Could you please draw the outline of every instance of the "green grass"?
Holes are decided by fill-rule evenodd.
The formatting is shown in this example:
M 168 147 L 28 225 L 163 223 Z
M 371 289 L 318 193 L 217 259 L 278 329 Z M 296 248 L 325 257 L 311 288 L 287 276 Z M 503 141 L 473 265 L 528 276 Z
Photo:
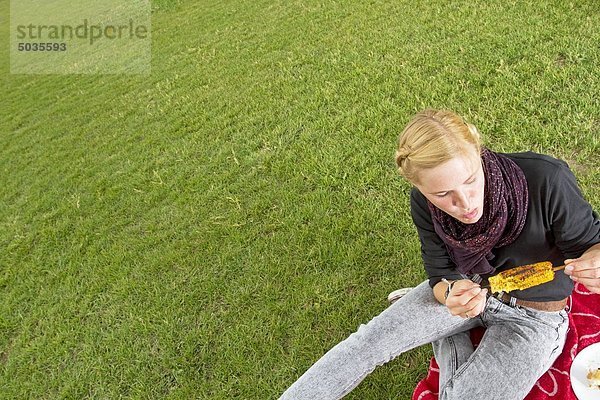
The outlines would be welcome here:
M 423 281 L 418 242 L 407 211 L 409 186 L 396 175 L 392 158 L 397 135 L 412 113 L 426 107 L 453 108 L 479 127 L 489 147 L 502 151 L 535 150 L 567 159 L 573 165 L 587 199 L 598 209 L 600 103 L 598 6 L 594 0 L 571 4 L 561 1 L 396 2 L 304 1 L 300 2 L 162 1 L 152 4 L 152 73 L 148 76 L 9 75 L 7 45 L 1 45 L 0 164 L 0 398 L 274 399 L 325 351 L 384 309 L 387 292 Z M 424 376 L 431 351 L 425 347 L 404 355 L 371 374 L 348 399 L 408 399 L 416 382 Z M 2 44 L 8 43 L 8 27 L 0 23 Z M 8 1 L 1 0 L 2 15 L 8 15 Z

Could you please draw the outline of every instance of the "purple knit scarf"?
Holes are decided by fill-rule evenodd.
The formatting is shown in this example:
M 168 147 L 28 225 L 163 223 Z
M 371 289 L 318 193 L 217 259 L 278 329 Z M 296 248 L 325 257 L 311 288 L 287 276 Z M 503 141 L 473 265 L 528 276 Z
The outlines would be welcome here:
M 528 194 L 527 183 L 524 173 L 517 164 L 505 156 L 496 153 L 484 148 L 482 152 L 482 157 L 485 180 L 483 215 L 475 224 L 465 224 L 452 217 L 428 202 L 435 230 L 446 245 L 449 255 L 456 265 L 459 272 L 467 275 L 492 273 L 494 269 L 489 262 L 493 258 L 492 249 L 502 247 L 514 242 L 521 232 L 525 223 L 528 205 Z

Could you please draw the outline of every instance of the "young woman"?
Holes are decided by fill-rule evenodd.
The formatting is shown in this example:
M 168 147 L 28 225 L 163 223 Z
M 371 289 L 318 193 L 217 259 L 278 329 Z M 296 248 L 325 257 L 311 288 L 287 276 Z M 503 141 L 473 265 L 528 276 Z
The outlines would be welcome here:
M 395 160 L 400 172 L 414 187 L 410 200 L 412 217 L 420 239 L 424 266 L 429 279 L 410 291 L 383 312 L 324 355 L 282 395 L 281 399 L 340 399 L 354 388 L 374 369 L 406 351 L 431 342 L 440 367 L 440 400 L 459 399 L 522 400 L 562 351 L 568 326 L 565 303 L 573 288 L 573 281 L 580 282 L 593 292 L 600 293 L 600 221 L 588 202 L 584 200 L 573 175 L 564 162 L 536 153 L 499 154 L 482 147 L 477 129 L 452 112 L 427 110 L 415 115 L 400 136 Z M 481 287 L 489 277 L 507 268 L 549 260 L 556 266 L 566 264 L 565 273 L 558 272 L 553 281 L 525 290 L 493 295 Z M 486 333 L 476 350 L 469 339 L 469 330 L 478 326 L 486 326 Z

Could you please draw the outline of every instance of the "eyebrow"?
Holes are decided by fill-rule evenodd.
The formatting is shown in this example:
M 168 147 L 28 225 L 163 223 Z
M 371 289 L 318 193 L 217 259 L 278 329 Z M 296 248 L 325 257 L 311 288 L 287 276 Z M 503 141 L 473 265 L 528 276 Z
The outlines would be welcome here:
M 444 190 L 430 193 L 435 195 L 440 194 L 450 192 L 453 190 L 452 189 L 448 190 Z M 478 171 L 476 171 L 466 179 L 463 183 L 467 183 L 470 180 L 476 175 Z

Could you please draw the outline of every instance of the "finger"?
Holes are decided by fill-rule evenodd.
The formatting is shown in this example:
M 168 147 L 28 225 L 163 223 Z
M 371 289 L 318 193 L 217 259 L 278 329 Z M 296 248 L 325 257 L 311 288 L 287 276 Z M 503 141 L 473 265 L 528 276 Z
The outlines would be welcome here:
M 459 296 L 467 291 L 480 286 L 469 280 L 460 280 L 455 282 L 452 289 L 452 293 Z
M 470 310 L 470 307 L 466 307 L 456 302 L 455 303 L 447 302 L 446 306 L 451 314 L 456 316 L 460 316 L 464 317 L 465 313 Z
M 565 273 L 573 277 L 582 278 L 590 278 L 595 279 L 600 278 L 600 266 L 596 266 L 594 262 L 593 264 L 580 265 L 576 266 L 569 266 L 565 268 Z
M 469 279 L 462 279 L 455 282 L 455 287 L 459 289 L 466 290 L 479 285 Z
M 477 285 L 473 287 L 460 295 L 456 295 L 453 290 L 448 298 L 445 303 L 452 315 L 463 315 L 466 310 L 473 307 L 465 307 L 473 298 L 475 298 L 482 293 L 482 289 Z M 487 290 L 484 292 L 487 293 Z
M 479 295 L 475 297 L 466 305 L 467 311 L 466 311 L 471 317 L 479 315 L 483 310 L 485 306 L 486 302 L 486 296 L 487 290 L 483 290 Z
M 464 316 L 467 318 L 473 318 L 477 316 L 482 312 L 482 308 L 479 303 L 476 306 L 471 309 L 464 312 Z
M 471 298 L 470 300 L 463 304 L 458 303 L 447 305 L 453 315 L 459 315 L 464 317 L 467 312 L 471 317 L 479 315 L 485 306 L 487 289 L 485 289 L 480 291 L 478 295 Z
M 456 296 L 457 303 L 462 306 L 465 306 L 480 294 L 481 294 L 482 290 L 479 286 L 476 286 L 466 291 L 460 295 Z
M 592 278 L 578 277 L 572 276 L 571 278 L 573 281 L 581 283 L 589 289 L 592 288 L 600 288 L 600 279 L 596 278 Z
M 463 305 L 467 303 L 475 294 L 471 293 L 472 290 L 476 292 L 479 288 L 477 284 L 469 285 L 462 283 L 462 286 L 457 287 L 458 283 L 455 283 L 446 301 L 446 305 Z
M 485 289 L 481 290 L 481 288 L 478 293 L 467 302 L 464 306 L 467 309 L 472 309 L 479 305 L 485 298 L 485 293 L 488 291 Z
M 584 258 L 580 258 L 582 259 L 573 260 L 573 261 L 569 263 L 565 263 L 565 271 L 578 270 L 585 269 L 594 268 L 599 266 L 600 261 L 595 258 L 590 258 L 588 259 Z

